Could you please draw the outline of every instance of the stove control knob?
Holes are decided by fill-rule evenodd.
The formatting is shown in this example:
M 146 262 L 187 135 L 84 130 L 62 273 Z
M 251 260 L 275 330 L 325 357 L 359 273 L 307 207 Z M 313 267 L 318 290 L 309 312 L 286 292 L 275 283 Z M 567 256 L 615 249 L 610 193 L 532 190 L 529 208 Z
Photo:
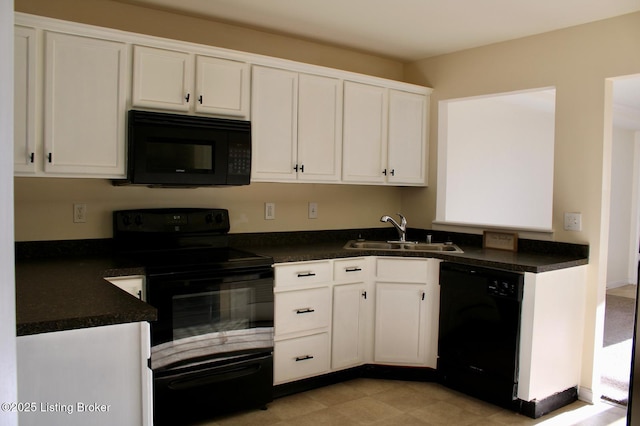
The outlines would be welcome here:
M 205 221 L 207 224 L 211 224 L 213 222 L 213 218 L 212 214 L 207 214 L 205 217 Z
M 140 215 L 136 215 L 134 219 L 134 222 L 137 226 L 141 226 L 143 222 L 142 220 L 142 216 Z
M 125 227 L 127 227 L 131 225 L 131 219 L 129 215 L 123 215 L 122 218 L 122 222 Z
M 223 215 L 220 213 L 215 216 L 215 221 L 217 224 L 221 224 L 223 221 Z

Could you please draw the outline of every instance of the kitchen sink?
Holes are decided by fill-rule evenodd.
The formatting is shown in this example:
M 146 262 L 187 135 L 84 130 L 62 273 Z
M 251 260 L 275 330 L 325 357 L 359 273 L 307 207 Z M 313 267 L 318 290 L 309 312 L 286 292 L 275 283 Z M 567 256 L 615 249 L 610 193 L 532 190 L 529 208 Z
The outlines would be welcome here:
M 360 250 L 375 250 L 398 251 L 431 252 L 439 252 L 464 253 L 459 247 L 454 244 L 448 243 L 426 243 L 390 241 L 370 241 L 350 240 L 344 247 L 345 249 Z

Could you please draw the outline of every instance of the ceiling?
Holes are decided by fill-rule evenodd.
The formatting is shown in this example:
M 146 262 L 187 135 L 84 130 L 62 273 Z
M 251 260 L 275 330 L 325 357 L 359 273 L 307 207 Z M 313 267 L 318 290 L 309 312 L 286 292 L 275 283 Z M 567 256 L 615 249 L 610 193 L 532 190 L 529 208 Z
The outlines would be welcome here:
M 355 49 L 404 61 L 410 61 L 596 21 L 640 10 L 640 0 L 392 0 L 149 0 L 124 0 L 125 2 L 208 18 L 271 32 L 289 35 Z
M 392 0 L 145 0 L 118 0 L 123 2 L 220 21 L 264 31 L 306 39 L 357 50 L 402 61 L 411 61 L 550 31 L 640 11 L 640 0 Z M 614 92 L 615 102 L 640 111 L 640 78 L 616 80 Z

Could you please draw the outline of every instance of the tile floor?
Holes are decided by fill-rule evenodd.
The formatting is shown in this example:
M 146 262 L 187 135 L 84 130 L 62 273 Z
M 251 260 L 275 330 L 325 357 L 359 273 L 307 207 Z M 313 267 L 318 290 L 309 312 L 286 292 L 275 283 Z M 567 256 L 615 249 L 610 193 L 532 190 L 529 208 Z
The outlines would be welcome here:
M 434 383 L 397 381 L 361 378 L 277 399 L 268 405 L 268 410 L 251 410 L 215 419 L 211 421 L 197 424 L 201 426 L 250 425 L 268 426 L 345 425 L 449 425 L 499 426 L 506 425 L 531 425 L 558 426 L 577 425 L 602 426 L 609 425 L 622 426 L 626 424 L 626 409 L 605 402 L 592 405 L 580 401 L 535 420 L 478 400 Z

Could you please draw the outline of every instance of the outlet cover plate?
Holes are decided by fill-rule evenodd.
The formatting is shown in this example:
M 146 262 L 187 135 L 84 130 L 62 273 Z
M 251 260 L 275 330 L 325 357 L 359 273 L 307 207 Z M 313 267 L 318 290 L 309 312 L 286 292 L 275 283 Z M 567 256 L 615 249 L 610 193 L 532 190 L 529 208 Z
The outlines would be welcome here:
M 581 213 L 572 213 L 568 212 L 570 213 L 565 213 L 564 218 L 564 230 L 571 231 L 582 231 L 581 220 Z

